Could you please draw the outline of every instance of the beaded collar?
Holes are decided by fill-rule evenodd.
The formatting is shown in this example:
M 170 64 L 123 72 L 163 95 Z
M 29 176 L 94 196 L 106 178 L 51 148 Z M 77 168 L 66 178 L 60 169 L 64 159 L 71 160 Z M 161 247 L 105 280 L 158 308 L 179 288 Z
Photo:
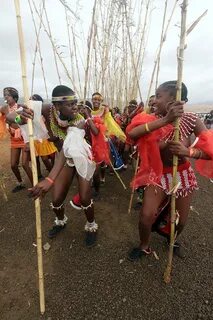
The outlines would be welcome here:
M 91 114 L 93 118 L 94 117 L 98 117 L 96 116 L 101 117 L 104 115 L 105 111 L 105 106 L 100 106 L 98 110 L 92 110 Z
M 60 120 L 56 109 L 54 105 L 52 105 L 50 111 L 50 125 L 53 135 L 63 140 L 66 138 L 67 132 L 68 127 L 73 126 L 79 126 L 77 125 L 81 122 L 85 122 L 83 116 L 78 113 L 75 117 L 76 118 L 69 120 L 71 121 L 67 121 L 67 125 L 65 126 L 60 126 Z
M 195 113 L 189 112 L 185 112 L 180 119 L 179 132 L 179 137 L 180 141 L 183 141 L 185 137 L 186 138 L 190 137 L 190 136 L 194 131 L 196 124 L 197 117 Z M 173 140 L 174 138 L 175 132 L 175 128 L 173 127 L 163 138 L 162 140 Z

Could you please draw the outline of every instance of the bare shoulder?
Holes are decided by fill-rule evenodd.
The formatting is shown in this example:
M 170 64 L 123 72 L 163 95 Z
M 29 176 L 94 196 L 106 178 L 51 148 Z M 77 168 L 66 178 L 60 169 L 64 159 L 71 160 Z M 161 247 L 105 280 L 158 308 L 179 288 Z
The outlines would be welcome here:
M 5 114 L 6 114 L 10 111 L 9 110 L 7 105 L 2 105 L 4 106 L 0 106 L 0 113 Z
M 49 119 L 50 110 L 52 105 L 50 104 L 45 104 L 47 103 L 43 104 L 42 105 L 42 114 L 47 121 L 47 117 Z

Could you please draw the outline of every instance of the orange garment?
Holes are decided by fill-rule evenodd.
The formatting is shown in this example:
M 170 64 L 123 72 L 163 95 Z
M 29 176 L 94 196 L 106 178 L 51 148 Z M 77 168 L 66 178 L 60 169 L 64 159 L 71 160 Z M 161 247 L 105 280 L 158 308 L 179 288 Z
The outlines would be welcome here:
M 25 147 L 25 144 L 23 138 L 21 134 L 21 132 L 20 128 L 15 129 L 11 127 L 9 127 L 10 139 L 11 143 L 11 147 L 12 149 L 23 148 Z M 13 112 L 17 110 L 19 106 L 18 105 L 16 102 L 15 105 L 11 107 L 12 106 L 8 106 L 9 110 L 9 112 Z
M 0 139 L 2 139 L 6 137 L 8 133 L 6 126 L 6 116 L 0 113 Z
M 55 147 L 54 143 L 47 140 L 42 140 L 41 142 L 37 140 L 34 141 L 34 142 L 36 154 L 38 156 L 47 156 L 53 154 L 57 152 L 57 148 Z

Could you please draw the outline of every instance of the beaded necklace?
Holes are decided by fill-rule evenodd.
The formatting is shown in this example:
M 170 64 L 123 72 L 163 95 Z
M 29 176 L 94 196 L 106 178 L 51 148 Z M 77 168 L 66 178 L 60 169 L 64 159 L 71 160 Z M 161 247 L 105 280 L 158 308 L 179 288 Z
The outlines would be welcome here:
M 189 112 L 185 112 L 180 119 L 179 134 L 179 138 L 181 142 L 182 140 L 183 142 L 184 138 L 188 138 L 194 131 L 196 124 L 197 117 L 195 113 Z M 169 132 L 164 136 L 162 140 L 173 140 L 174 138 L 175 132 L 175 128 L 173 127 L 170 132 Z
M 83 117 L 83 116 L 78 113 L 75 117 L 75 118 L 68 121 L 66 126 L 61 126 L 59 125 L 60 121 L 58 114 L 56 110 L 55 106 L 51 106 L 50 113 L 50 125 L 53 135 L 57 137 L 62 140 L 65 140 L 67 133 L 67 131 L 68 127 L 73 126 L 78 126 L 79 123 L 83 121 L 84 123 L 85 121 Z
M 101 107 L 97 110 L 92 110 L 91 113 L 92 117 L 102 117 L 103 116 L 105 111 L 105 107 L 103 106 L 99 106 Z

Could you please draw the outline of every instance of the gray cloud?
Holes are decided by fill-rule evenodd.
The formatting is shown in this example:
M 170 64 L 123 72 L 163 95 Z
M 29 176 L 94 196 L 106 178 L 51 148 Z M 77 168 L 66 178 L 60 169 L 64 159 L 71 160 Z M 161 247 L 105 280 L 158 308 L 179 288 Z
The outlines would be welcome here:
M 212 30 L 213 0 L 202 1 L 198 0 L 194 0 L 190 2 L 188 17 L 189 24 L 195 20 L 205 9 L 209 10 L 208 14 L 199 24 L 196 28 L 189 36 L 187 40 L 188 46 L 185 54 L 184 75 L 184 80 L 189 89 L 191 103 L 197 103 L 207 101 L 212 101 L 213 83 L 212 71 L 213 61 L 213 37 Z M 14 3 L 12 0 L 1 0 L 0 23 L 0 41 L 1 45 L 0 56 L 0 93 L 5 86 L 14 86 L 22 93 L 21 71 L 18 40 Z M 145 97 L 147 91 L 155 58 L 155 54 L 159 41 L 164 0 L 155 0 L 156 9 L 152 13 L 152 22 L 144 66 L 144 72 L 140 83 Z M 161 64 L 159 82 L 176 78 L 176 50 L 178 43 L 178 37 L 179 29 L 173 25 L 180 20 L 180 10 L 177 9 L 162 52 Z M 47 6 L 52 32 L 58 44 L 68 46 L 66 25 L 65 22 L 64 8 L 58 0 L 47 0 Z M 35 36 L 27 0 L 20 0 L 25 40 L 29 86 L 31 85 L 32 65 L 34 46 L 35 48 Z M 58 84 L 58 81 L 50 42 L 46 34 L 42 31 L 40 39 L 48 89 L 50 95 L 53 87 Z M 91 13 L 93 1 L 81 0 L 82 9 L 79 13 L 83 22 L 82 27 L 87 35 L 91 17 Z M 35 84 L 34 91 L 45 96 L 42 74 L 38 58 L 37 57 Z M 64 84 L 71 85 L 65 74 L 61 65 L 59 62 L 61 76 Z M 69 68 L 69 55 L 68 48 L 63 48 L 67 67 Z M 79 27 L 75 31 L 82 37 L 81 31 Z M 169 0 L 169 10 L 171 10 L 173 1 Z M 84 53 L 86 50 L 86 42 L 84 45 Z M 84 75 L 82 69 L 80 74 Z M 41 3 L 37 0 L 36 3 Z

